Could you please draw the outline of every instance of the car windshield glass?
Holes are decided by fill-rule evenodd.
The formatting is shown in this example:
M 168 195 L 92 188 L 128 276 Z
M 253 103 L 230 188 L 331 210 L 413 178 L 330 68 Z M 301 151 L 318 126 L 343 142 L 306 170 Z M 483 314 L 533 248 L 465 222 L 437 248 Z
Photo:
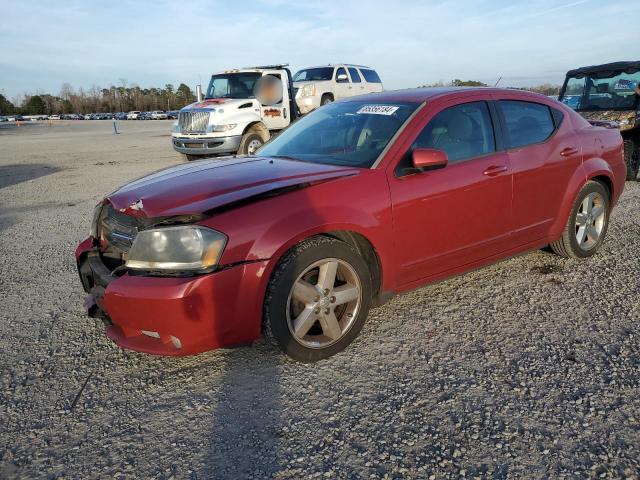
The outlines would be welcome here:
M 640 71 L 634 73 L 614 72 L 604 72 L 568 78 L 564 94 L 561 101 L 572 108 L 579 111 L 616 110 L 628 110 L 636 108 L 638 104 L 638 97 L 635 93 L 635 89 L 640 83 Z
M 227 98 L 245 99 L 254 98 L 254 86 L 256 82 L 262 75 L 257 72 L 250 72 L 246 73 L 235 73 L 215 75 L 211 77 L 211 80 L 207 89 L 206 99 Z
M 293 81 L 314 81 L 331 80 L 333 75 L 333 67 L 320 67 L 318 68 L 311 68 L 298 71 L 294 76 Z
M 260 150 L 259 154 L 265 156 L 284 156 L 310 162 L 367 168 L 371 167 L 393 136 L 407 120 L 419 104 L 382 103 L 358 101 L 348 101 L 329 104 L 305 116 L 275 138 Z

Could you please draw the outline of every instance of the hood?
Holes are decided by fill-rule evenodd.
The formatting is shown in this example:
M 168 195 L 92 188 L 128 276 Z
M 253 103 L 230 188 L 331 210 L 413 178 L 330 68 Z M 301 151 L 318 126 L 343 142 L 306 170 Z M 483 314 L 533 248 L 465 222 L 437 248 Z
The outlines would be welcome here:
M 160 217 L 182 215 L 197 215 L 216 208 L 266 193 L 301 185 L 307 185 L 347 176 L 360 174 L 358 168 L 335 166 L 276 158 L 246 156 L 234 158 L 201 160 L 160 171 L 129 183 L 107 197 L 114 208 L 130 215 L 141 217 Z
M 219 108 L 230 109 L 236 108 L 247 105 L 250 106 L 257 105 L 257 100 L 253 99 L 233 99 L 221 98 L 219 99 L 206 99 L 200 102 L 195 102 L 182 108 L 181 111 L 198 110 L 208 109 L 209 110 L 215 110 Z

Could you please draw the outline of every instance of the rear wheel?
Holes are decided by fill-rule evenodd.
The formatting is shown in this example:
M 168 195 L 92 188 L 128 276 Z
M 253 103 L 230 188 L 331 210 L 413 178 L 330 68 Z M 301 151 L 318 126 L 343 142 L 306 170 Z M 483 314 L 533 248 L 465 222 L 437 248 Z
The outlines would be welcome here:
M 266 337 L 281 348 L 290 357 L 303 362 L 312 362 L 329 357 L 341 351 L 353 341 L 363 326 L 369 311 L 371 299 L 371 276 L 366 262 L 351 245 L 333 238 L 318 236 L 307 240 L 292 248 L 282 259 L 274 271 L 267 290 L 264 307 L 264 332 Z
M 627 167 L 627 175 L 626 180 L 636 180 L 640 169 L 640 144 L 632 139 L 628 139 L 624 141 L 624 157 L 625 163 Z
M 601 183 L 594 181 L 588 181 L 580 191 L 573 206 L 565 231 L 560 239 L 550 244 L 553 251 L 561 257 L 584 258 L 594 255 L 604 240 L 607 231 L 609 218 L 610 195 L 607 189 Z

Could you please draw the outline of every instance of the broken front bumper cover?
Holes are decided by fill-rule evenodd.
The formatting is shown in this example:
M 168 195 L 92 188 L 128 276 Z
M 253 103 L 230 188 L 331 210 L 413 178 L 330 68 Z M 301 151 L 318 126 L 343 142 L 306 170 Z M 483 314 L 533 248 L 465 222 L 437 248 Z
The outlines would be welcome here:
M 216 137 L 200 137 L 172 136 L 172 140 L 173 148 L 180 153 L 192 155 L 206 155 L 236 153 L 238 151 L 242 136 Z
M 145 353 L 161 355 L 189 355 L 223 347 L 249 343 L 257 339 L 261 332 L 262 296 L 255 293 L 261 288 L 267 261 L 242 264 L 212 273 L 189 277 L 154 277 L 125 274 L 119 276 L 113 275 L 103 263 L 90 236 L 77 247 L 76 254 L 78 269 L 83 286 L 88 295 L 85 305 L 90 316 L 103 318 L 107 324 L 106 333 L 120 347 Z

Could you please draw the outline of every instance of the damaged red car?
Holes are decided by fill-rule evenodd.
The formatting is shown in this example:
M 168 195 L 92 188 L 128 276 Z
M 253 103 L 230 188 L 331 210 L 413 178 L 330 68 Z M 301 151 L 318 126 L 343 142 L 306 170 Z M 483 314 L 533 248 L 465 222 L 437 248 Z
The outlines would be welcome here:
M 626 173 L 619 131 L 592 125 L 564 105 L 536 94 L 500 89 L 416 89 L 355 97 L 327 105 L 303 118 L 263 147 L 255 156 L 203 160 L 157 172 L 128 184 L 108 196 L 96 208 L 90 235 L 77 247 L 76 258 L 90 314 L 105 319 L 107 335 L 121 347 L 154 354 L 187 355 L 221 347 L 250 343 L 264 334 L 291 357 L 301 361 L 315 361 L 333 355 L 348 346 L 362 329 L 370 309 L 397 294 L 529 250 L 548 246 L 564 257 L 583 258 L 593 255 L 604 241 L 611 211 L 623 190 Z

